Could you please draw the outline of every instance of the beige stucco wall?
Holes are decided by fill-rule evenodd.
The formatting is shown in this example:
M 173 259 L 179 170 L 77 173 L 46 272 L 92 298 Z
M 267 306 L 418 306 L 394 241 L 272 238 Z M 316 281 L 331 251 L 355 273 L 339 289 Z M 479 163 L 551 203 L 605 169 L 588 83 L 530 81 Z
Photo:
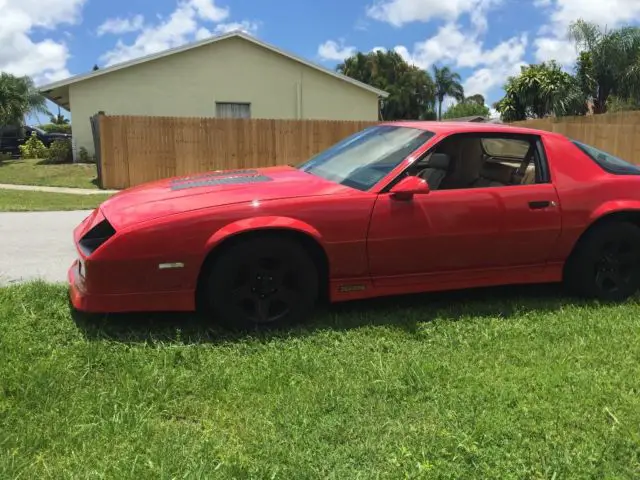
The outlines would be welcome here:
M 94 151 L 89 118 L 99 111 L 114 115 L 205 116 L 215 117 L 215 102 L 251 102 L 251 118 L 361 120 L 378 120 L 378 100 L 376 94 L 299 63 L 240 38 L 233 38 L 117 71 L 72 85 L 69 92 L 76 148 L 83 146 L 90 152 Z

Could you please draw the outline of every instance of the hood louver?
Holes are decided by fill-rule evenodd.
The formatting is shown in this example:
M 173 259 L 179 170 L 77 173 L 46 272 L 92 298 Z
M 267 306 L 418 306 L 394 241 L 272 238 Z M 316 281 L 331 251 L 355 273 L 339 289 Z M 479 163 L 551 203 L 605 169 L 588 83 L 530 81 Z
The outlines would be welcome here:
M 89 230 L 78 242 L 80 247 L 85 255 L 90 255 L 116 233 L 112 225 L 105 219 Z
M 235 170 L 231 171 L 218 172 L 176 179 L 171 182 L 171 190 L 180 190 L 200 187 L 211 186 L 230 185 L 249 184 L 267 182 L 273 180 L 255 170 Z

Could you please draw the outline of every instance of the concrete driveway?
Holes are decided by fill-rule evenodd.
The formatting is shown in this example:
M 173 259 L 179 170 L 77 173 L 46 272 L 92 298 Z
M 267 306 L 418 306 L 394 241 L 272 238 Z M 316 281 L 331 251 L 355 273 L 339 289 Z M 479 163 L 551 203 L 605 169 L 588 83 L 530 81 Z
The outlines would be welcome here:
M 73 230 L 91 211 L 70 211 L 68 212 L 37 212 L 15 213 L 0 213 L 0 286 L 22 281 L 41 279 L 51 282 L 65 282 L 67 270 L 77 256 L 72 238 Z

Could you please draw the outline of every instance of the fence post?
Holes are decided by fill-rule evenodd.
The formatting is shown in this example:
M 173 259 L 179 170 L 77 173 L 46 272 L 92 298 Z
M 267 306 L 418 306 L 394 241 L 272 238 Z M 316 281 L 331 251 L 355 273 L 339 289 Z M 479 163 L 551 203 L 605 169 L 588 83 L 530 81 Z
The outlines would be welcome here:
M 100 111 L 90 118 L 90 122 L 92 131 L 94 146 L 94 155 L 96 160 L 97 176 L 97 182 L 100 189 L 104 188 L 103 181 L 101 155 L 100 127 L 100 116 L 104 115 L 104 111 Z

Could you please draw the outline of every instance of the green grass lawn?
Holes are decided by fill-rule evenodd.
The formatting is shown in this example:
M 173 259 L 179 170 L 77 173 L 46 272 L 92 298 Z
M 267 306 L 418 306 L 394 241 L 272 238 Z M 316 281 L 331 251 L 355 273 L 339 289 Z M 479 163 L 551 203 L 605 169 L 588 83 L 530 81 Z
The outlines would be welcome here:
M 15 211 L 41 211 L 74 210 L 93 209 L 110 196 L 106 194 L 95 194 L 87 195 L 67 194 L 43 192 L 8 190 L 0 189 L 0 212 Z
M 88 320 L 70 316 L 64 287 L 35 283 L 0 290 L 0 478 L 165 478 L 398 479 L 403 478 L 468 479 L 625 479 L 640 478 L 640 301 L 614 306 L 574 303 L 556 293 L 554 288 L 488 290 L 390 299 L 338 306 L 322 312 L 307 326 L 284 332 L 247 335 L 224 333 L 189 315 L 134 315 Z
M 44 164 L 42 160 L 8 160 L 0 162 L 0 183 L 45 186 L 68 187 L 86 188 L 93 189 L 98 188 L 95 183 L 97 175 L 96 165 L 92 164 L 51 164 L 53 165 Z

